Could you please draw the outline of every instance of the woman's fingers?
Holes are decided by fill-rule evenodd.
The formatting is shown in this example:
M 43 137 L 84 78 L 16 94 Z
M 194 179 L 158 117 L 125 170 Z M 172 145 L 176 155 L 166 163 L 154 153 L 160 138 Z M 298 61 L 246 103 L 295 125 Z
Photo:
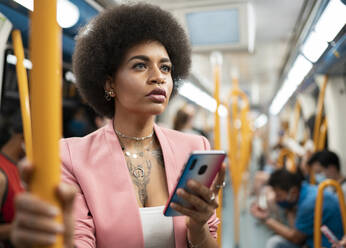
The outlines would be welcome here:
M 208 203 L 204 200 L 192 193 L 186 192 L 186 191 L 182 189 L 178 189 L 177 192 L 178 196 L 180 197 L 189 203 L 197 210 L 201 212 L 208 213 L 212 213 L 216 207 L 217 205 L 217 204 L 214 199 L 211 203 Z
M 77 190 L 72 186 L 64 184 L 60 184 L 58 187 L 56 192 L 58 199 L 62 206 L 64 223 L 62 224 L 56 222 L 55 217 L 61 212 L 58 208 L 50 204 L 45 202 L 32 194 L 28 193 L 21 193 L 16 198 L 16 216 L 13 225 L 11 236 L 13 243 L 20 247 L 27 247 L 47 245 L 53 244 L 55 242 L 57 234 L 64 234 L 64 243 L 66 247 L 73 247 L 73 230 L 74 222 L 72 214 L 73 210 L 73 203 Z
M 64 230 L 63 225 L 54 221 L 55 220 L 51 217 L 44 217 L 40 215 L 36 215 L 24 213 L 18 213 L 16 219 L 16 225 L 20 226 L 22 228 L 27 230 L 31 230 L 40 232 L 44 232 L 49 234 L 53 234 L 62 233 Z
M 57 196 L 60 201 L 62 205 L 63 211 L 72 211 L 73 209 L 73 205 L 74 201 L 77 191 L 77 189 L 71 185 L 66 184 L 64 183 L 60 183 L 57 189 Z
M 62 183 L 58 187 L 57 191 L 57 195 L 62 205 L 63 211 L 63 216 L 65 228 L 64 239 L 64 243 L 66 247 L 73 247 L 74 226 L 73 211 L 73 205 L 75 197 L 76 197 L 77 189 L 73 186 Z
M 175 203 L 171 203 L 170 206 L 175 210 L 178 212 L 195 220 L 195 222 L 204 223 L 205 221 L 201 213 L 196 211 L 197 210 L 192 210 L 184 207 L 180 205 Z
M 209 205 L 210 205 L 214 208 L 216 208 L 218 207 L 218 203 L 214 200 L 216 199 L 216 194 L 207 187 L 202 184 L 198 182 L 193 180 L 189 180 L 187 184 L 188 188 L 191 192 L 193 194 L 200 197 L 202 199 Z
M 38 231 L 22 229 L 17 229 L 15 228 L 11 233 L 11 241 L 14 245 L 16 247 L 31 247 L 35 245 L 51 245 L 55 243 L 56 241 L 56 236 L 55 234 L 43 233 Z
M 211 190 L 217 195 L 220 189 L 220 188 L 224 187 L 225 178 L 226 172 L 226 165 L 227 164 L 223 163 L 221 168 L 218 174 L 211 187 Z
M 42 215 L 48 217 L 54 217 L 58 215 L 59 213 L 59 209 L 39 199 L 35 196 L 29 193 L 20 193 L 16 198 L 16 211 L 25 213 L 29 213 L 38 215 Z

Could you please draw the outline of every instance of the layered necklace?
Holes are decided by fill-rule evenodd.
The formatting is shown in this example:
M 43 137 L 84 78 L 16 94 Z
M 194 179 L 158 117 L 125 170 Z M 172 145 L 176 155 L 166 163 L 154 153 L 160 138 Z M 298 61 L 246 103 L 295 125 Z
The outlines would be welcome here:
M 128 136 L 122 133 L 114 128 L 115 132 L 119 138 L 120 145 L 124 153 L 128 168 L 130 174 L 133 182 L 137 186 L 139 199 L 144 207 L 147 197 L 147 192 L 146 187 L 149 182 L 152 165 L 150 158 L 162 158 L 162 154 L 160 150 L 154 150 L 153 147 L 154 136 L 153 138 L 154 130 L 150 135 L 142 137 L 136 137 Z M 130 140 L 135 141 L 135 146 L 141 148 L 134 152 L 128 150 L 120 138 L 126 140 Z M 150 139 L 149 143 L 143 148 L 143 142 Z
M 152 136 L 153 138 L 154 131 L 152 131 L 152 133 L 150 135 L 142 137 L 137 137 L 127 136 L 119 131 L 115 129 L 114 129 L 116 134 L 120 137 L 122 138 L 136 141 L 136 143 L 138 143 L 147 139 L 151 139 L 149 144 L 141 151 L 137 152 L 131 152 L 127 150 L 126 149 L 126 148 L 119 139 L 122 149 L 127 157 L 130 157 L 136 159 L 144 156 L 144 151 L 148 152 L 149 150 L 150 152 L 150 147 L 152 146 L 153 140 Z

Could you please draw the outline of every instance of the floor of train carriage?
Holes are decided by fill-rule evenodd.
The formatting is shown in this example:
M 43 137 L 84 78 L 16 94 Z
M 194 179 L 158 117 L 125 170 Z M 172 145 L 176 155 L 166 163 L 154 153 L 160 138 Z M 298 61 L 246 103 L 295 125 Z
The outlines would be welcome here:
M 274 233 L 259 221 L 253 217 L 249 211 L 250 206 L 254 199 L 247 194 L 249 193 L 244 193 L 243 187 L 239 193 L 240 219 L 239 223 L 240 223 L 239 231 L 240 230 L 239 244 L 235 244 L 234 233 L 234 206 L 233 189 L 230 185 L 230 177 L 228 171 L 227 172 L 226 178 L 227 185 L 224 189 L 223 194 L 223 199 L 222 238 L 222 248 L 265 248 L 267 241 Z M 249 183 L 247 187 L 248 188 L 247 192 L 249 192 L 251 185 L 252 179 L 258 167 L 253 158 L 250 163 L 249 172 Z M 249 197 L 244 197 L 245 194 Z

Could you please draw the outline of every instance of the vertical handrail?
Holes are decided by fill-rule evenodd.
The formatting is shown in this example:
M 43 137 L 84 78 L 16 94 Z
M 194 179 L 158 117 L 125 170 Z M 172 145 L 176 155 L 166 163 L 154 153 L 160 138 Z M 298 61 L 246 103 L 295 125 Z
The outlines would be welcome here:
M 220 87 L 220 65 L 216 63 L 213 65 L 214 81 L 214 96 L 216 103 L 216 109 L 214 115 L 214 149 L 217 150 L 221 149 L 220 125 L 220 117 L 218 111 L 220 103 L 219 89 Z M 219 226 L 217 230 L 217 241 L 220 248 L 221 248 L 222 244 L 222 206 L 223 192 L 222 187 L 221 189 L 218 196 L 219 206 L 216 210 L 217 217 L 219 218 L 220 222 Z
M 280 152 L 277 163 L 278 167 L 278 168 L 282 168 L 286 165 L 286 168 L 288 170 L 292 172 L 295 172 L 296 170 L 295 154 L 290 150 L 286 148 L 282 148 Z M 286 159 L 286 164 L 285 163 L 285 157 Z
M 320 127 L 320 131 L 318 143 L 318 150 L 323 150 L 325 146 L 327 134 L 327 126 L 328 128 L 327 118 L 325 117 L 322 122 L 321 126 Z
M 19 93 L 20 101 L 21 113 L 23 125 L 23 129 L 25 146 L 25 150 L 27 159 L 31 162 L 33 161 L 32 140 L 31 118 L 30 109 L 30 101 L 28 91 L 28 83 L 27 74 L 26 70 L 24 66 L 24 50 L 20 31 L 15 29 L 12 33 L 12 37 L 14 50 L 15 55 L 17 59 L 16 68 L 17 77 Z
M 315 150 L 316 152 L 318 149 L 318 145 L 320 133 L 320 129 L 323 111 L 323 109 L 325 94 L 326 87 L 328 80 L 328 78 L 325 74 L 324 79 L 322 86 L 320 90 L 317 107 L 317 111 L 315 119 L 314 128 L 314 134 L 313 138 Z
M 293 128 L 292 128 L 290 136 L 295 140 L 297 139 L 297 134 L 300 117 L 301 111 L 301 106 L 298 100 L 297 99 L 295 106 L 294 115 L 294 119 Z
M 248 97 L 238 87 L 238 82 L 237 78 L 233 78 L 233 86 L 228 98 L 227 104 L 229 111 L 227 122 L 228 133 L 229 149 L 230 173 L 234 195 L 234 237 L 236 248 L 239 244 L 240 240 L 240 232 L 239 228 L 240 222 L 239 197 L 239 192 L 242 182 L 242 176 L 248 165 L 250 155 L 251 135 L 250 127 L 248 118 L 249 108 L 249 104 Z M 242 106 L 240 109 L 238 98 L 242 100 Z
M 341 214 L 342 218 L 343 226 L 344 233 L 346 234 L 346 210 L 343 192 L 340 185 L 337 181 L 329 179 L 328 179 L 319 184 L 318 189 L 315 206 L 314 225 L 314 248 L 321 248 L 321 233 L 320 229 L 322 224 L 323 202 L 323 192 L 326 187 L 332 186 L 334 187 L 336 191 L 338 196 Z
M 61 138 L 62 130 L 62 63 L 62 43 L 61 29 L 57 23 L 57 0 L 34 0 L 34 10 L 31 15 L 30 49 L 30 53 L 33 66 L 31 73 L 30 87 L 32 123 L 33 151 L 33 162 L 35 169 L 30 187 L 31 191 L 42 199 L 56 206 L 59 206 L 56 194 L 56 188 L 60 181 L 59 139 Z M 58 235 L 56 243 L 49 247 L 63 247 L 63 239 L 62 235 Z M 57 221 L 62 223 L 62 216 L 58 215 Z

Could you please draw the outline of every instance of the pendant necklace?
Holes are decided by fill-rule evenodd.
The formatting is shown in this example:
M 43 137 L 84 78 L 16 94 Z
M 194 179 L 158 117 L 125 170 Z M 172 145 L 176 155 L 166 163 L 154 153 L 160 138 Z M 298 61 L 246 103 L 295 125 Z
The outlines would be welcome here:
M 124 138 L 125 139 L 130 139 L 136 141 L 136 143 L 138 143 L 147 139 L 151 138 L 150 142 L 149 143 L 146 147 L 144 147 L 142 151 L 136 152 L 132 152 L 128 151 L 120 139 L 119 137 L 118 139 L 125 156 L 129 159 L 128 163 L 128 167 L 130 174 L 131 174 L 138 180 L 136 184 L 140 183 L 145 177 L 145 172 L 144 167 L 141 162 L 140 158 L 144 159 L 145 152 L 150 152 L 150 148 L 152 147 L 153 141 L 153 135 L 154 131 L 149 135 L 148 136 L 140 137 L 135 137 L 127 136 L 123 134 L 114 128 L 115 133 L 120 137 Z M 146 164 L 149 174 L 152 166 L 150 160 L 149 160 L 144 164 Z M 146 182 L 141 182 L 144 183 Z

